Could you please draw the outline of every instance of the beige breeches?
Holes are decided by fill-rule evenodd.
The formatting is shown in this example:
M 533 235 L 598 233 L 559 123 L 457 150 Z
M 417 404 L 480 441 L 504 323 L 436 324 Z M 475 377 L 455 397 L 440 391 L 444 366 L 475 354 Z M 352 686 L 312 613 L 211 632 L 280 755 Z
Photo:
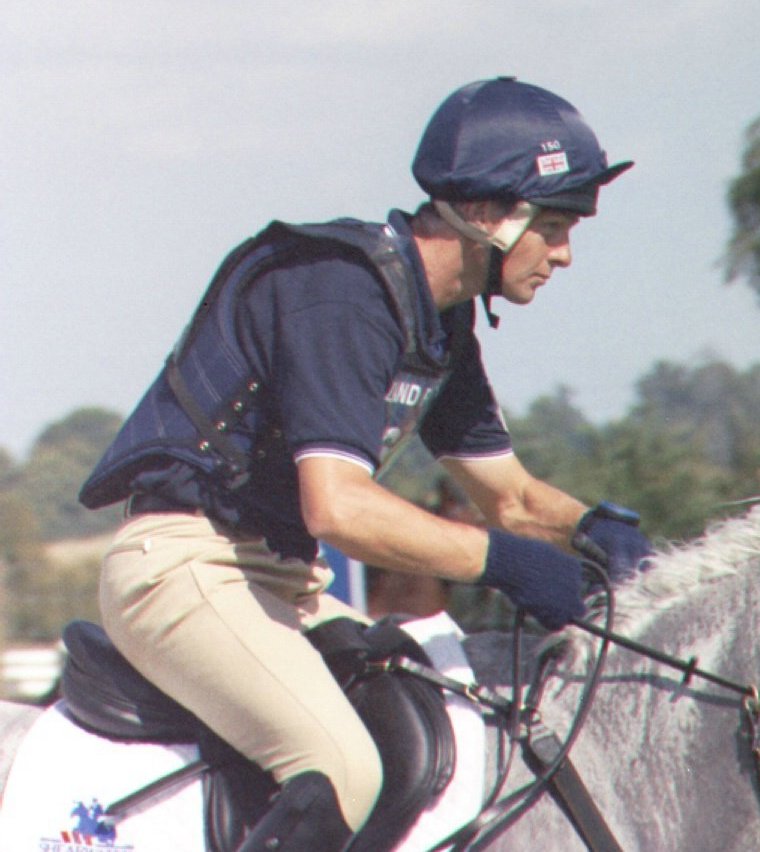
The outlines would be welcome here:
M 305 771 L 321 771 L 332 780 L 347 824 L 356 831 L 368 817 L 383 782 L 380 760 L 372 738 L 302 631 L 340 615 L 367 620 L 323 590 L 333 577 L 329 567 L 318 561 L 310 565 L 295 559 L 283 560 L 269 550 L 263 540 L 235 540 L 203 516 L 170 513 L 139 515 L 122 525 L 105 559 L 99 592 L 103 626 L 119 650 L 146 677 L 196 715 L 225 740 L 282 782 Z

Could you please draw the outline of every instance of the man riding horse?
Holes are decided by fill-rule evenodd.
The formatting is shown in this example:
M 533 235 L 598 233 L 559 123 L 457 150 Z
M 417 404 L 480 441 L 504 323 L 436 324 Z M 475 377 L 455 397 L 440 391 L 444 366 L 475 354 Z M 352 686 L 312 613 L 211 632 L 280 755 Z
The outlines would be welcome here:
M 327 594 L 332 572 L 317 551 L 321 539 L 352 557 L 388 569 L 499 588 L 551 631 L 584 614 L 580 552 L 603 553 L 613 580 L 629 574 L 651 550 L 634 513 L 606 502 L 592 508 L 531 475 L 519 461 L 483 368 L 474 331 L 475 296 L 483 296 L 492 326 L 491 297 L 500 296 L 517 305 L 529 304 L 555 270 L 570 266 L 570 231 L 582 217 L 595 215 L 599 188 L 633 165 L 629 161 L 609 166 L 594 134 L 574 106 L 545 90 L 505 76 L 464 86 L 443 102 L 425 130 L 413 164 L 414 177 L 431 199 L 411 215 L 394 209 L 385 224 L 345 219 L 306 227 L 274 222 L 225 258 L 176 348 L 82 489 L 81 501 L 91 509 L 127 499 L 126 518 L 104 560 L 100 596 L 103 625 L 116 646 L 138 670 L 277 780 L 281 791 L 239 850 L 340 850 L 367 820 L 382 786 L 382 765 L 368 732 L 304 633 L 315 625 L 342 615 L 363 617 Z M 462 486 L 486 517 L 486 529 L 436 516 L 391 493 L 375 480 L 379 469 L 416 433 Z

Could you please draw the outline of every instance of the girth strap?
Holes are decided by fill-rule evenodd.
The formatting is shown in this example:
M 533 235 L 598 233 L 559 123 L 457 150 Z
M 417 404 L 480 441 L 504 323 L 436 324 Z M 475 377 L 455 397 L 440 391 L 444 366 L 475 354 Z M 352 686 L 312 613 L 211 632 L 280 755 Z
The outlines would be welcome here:
M 569 758 L 565 758 L 548 782 L 550 793 L 572 824 L 591 852 L 623 852 L 575 768 Z M 562 747 L 562 743 L 554 732 L 541 725 L 537 734 L 535 727 L 530 738 L 522 742 L 526 762 L 537 775 L 544 773 L 551 767 Z

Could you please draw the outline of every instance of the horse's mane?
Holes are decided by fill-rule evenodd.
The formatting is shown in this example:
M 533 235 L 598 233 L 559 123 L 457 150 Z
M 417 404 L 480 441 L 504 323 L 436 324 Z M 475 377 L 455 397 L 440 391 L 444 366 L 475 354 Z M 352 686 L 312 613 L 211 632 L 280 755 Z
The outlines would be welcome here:
M 755 567 L 760 571 L 760 503 L 741 516 L 709 523 L 703 536 L 689 542 L 668 542 L 657 545 L 651 567 L 634 578 L 615 587 L 615 631 L 633 636 L 661 612 L 673 606 L 709 583 L 714 583 L 727 576 L 739 574 Z M 575 653 L 587 651 L 592 637 L 576 628 L 569 628 L 560 635 L 563 640 L 568 641 Z M 604 619 L 601 613 L 597 620 Z

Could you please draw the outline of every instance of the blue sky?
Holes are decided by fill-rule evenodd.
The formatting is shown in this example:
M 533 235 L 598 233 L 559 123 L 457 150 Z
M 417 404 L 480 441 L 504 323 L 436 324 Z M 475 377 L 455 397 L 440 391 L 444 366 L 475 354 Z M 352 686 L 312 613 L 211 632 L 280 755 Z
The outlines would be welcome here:
M 2 133 L 0 137 L 0 266 L 2 302 L 0 313 L 0 445 L 21 458 L 44 426 L 83 405 L 100 405 L 127 414 L 156 372 L 225 252 L 273 218 L 312 222 L 342 214 L 381 220 L 390 207 L 414 208 L 423 198 L 408 170 L 418 139 L 431 112 L 452 89 L 472 80 L 508 73 L 554 90 L 575 104 L 595 129 L 612 160 L 633 158 L 638 165 L 603 192 L 599 217 L 576 228 L 573 268 L 558 272 L 528 307 L 499 306 L 502 328 L 493 333 L 481 323 L 484 355 L 501 403 L 520 414 L 529 402 L 563 384 L 575 389 L 575 403 L 597 423 L 623 415 L 634 400 L 634 385 L 660 358 L 694 365 L 709 357 L 720 357 L 742 369 L 760 360 L 760 303 L 745 284 L 724 287 L 718 263 L 732 226 L 725 200 L 727 182 L 739 171 L 744 129 L 759 114 L 758 0 L 513 2 L 400 0 L 257 2 L 69 0 L 65 3 L 5 0 L 0 25 Z

